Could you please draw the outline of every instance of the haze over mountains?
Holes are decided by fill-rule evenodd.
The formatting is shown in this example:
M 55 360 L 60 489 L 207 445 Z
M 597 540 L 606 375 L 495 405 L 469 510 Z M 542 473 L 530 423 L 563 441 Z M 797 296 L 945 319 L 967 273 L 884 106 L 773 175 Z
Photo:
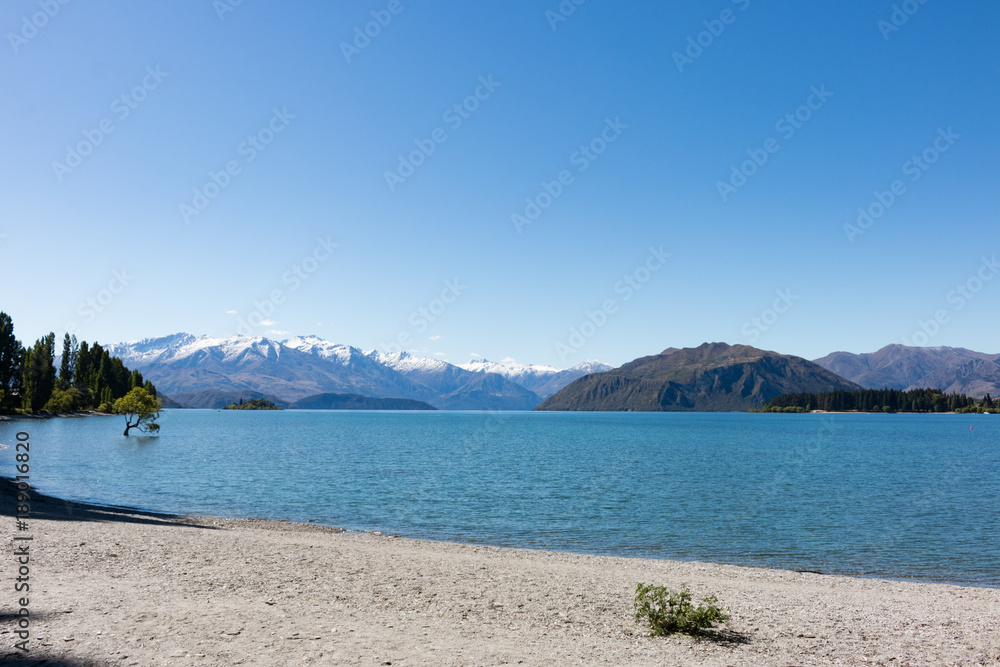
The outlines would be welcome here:
M 474 372 L 499 374 L 538 394 L 543 399 L 555 393 L 574 380 L 587 374 L 604 372 L 611 370 L 612 366 L 598 362 L 584 362 L 566 370 L 559 370 L 549 366 L 508 364 L 493 362 L 484 359 L 480 359 L 461 365 L 461 368 Z
M 668 348 L 658 355 L 640 358 L 615 370 L 578 379 L 541 404 L 539 410 L 562 411 L 745 411 L 751 408 L 759 408 L 776 396 L 787 393 L 856 390 L 860 387 L 810 361 L 797 357 L 766 351 L 743 345 L 732 346 L 722 343 L 707 343 L 695 348 Z
M 159 390 L 181 403 L 193 407 L 220 407 L 240 398 L 266 398 L 281 404 L 291 404 L 322 394 L 335 393 L 423 401 L 439 409 L 530 410 L 567 383 L 590 372 L 611 369 L 602 364 L 585 364 L 563 371 L 543 366 L 507 366 L 480 360 L 460 367 L 439 360 L 417 357 L 407 353 L 387 354 L 375 351 L 368 352 L 312 336 L 276 341 L 262 337 L 235 337 L 224 339 L 180 333 L 169 336 L 108 345 L 109 352 L 154 382 Z

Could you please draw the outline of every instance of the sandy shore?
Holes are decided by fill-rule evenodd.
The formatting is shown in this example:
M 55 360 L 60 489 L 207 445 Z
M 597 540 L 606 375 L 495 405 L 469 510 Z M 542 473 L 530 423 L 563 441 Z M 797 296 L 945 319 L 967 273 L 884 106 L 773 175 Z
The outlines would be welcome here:
M 14 562 L 13 500 L 6 480 L 2 497 L 4 548 L 0 658 L 1 664 L 100 665 L 751 665 L 1000 664 L 1000 590 L 859 579 L 710 564 L 611 558 L 418 541 L 277 522 L 187 519 L 73 504 L 50 498 L 34 500 L 31 524 L 30 662 L 20 660 L 12 618 Z M 632 595 L 637 581 L 677 586 L 686 581 L 697 596 L 714 594 L 732 610 L 730 625 L 707 637 L 648 638 L 632 617 Z

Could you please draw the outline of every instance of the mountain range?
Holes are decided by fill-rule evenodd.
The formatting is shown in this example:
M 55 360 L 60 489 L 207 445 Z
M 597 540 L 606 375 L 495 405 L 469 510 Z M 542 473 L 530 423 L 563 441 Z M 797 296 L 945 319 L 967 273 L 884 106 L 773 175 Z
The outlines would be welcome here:
M 108 345 L 109 353 L 120 358 L 130 368 L 137 369 L 162 392 L 182 404 L 194 407 L 220 407 L 240 398 L 264 398 L 284 406 L 323 394 L 355 394 L 369 397 L 407 399 L 424 402 L 436 408 L 450 410 L 529 410 L 579 376 L 611 369 L 606 364 L 586 363 L 565 371 L 546 366 L 508 365 L 479 360 L 460 367 L 440 360 L 418 357 L 405 352 L 389 354 L 333 343 L 312 335 L 277 341 L 262 337 L 217 338 L 180 333 L 174 335 Z
M 577 379 L 541 404 L 537 410 L 566 411 L 745 411 L 751 408 L 759 408 L 776 396 L 787 393 L 856 390 L 860 387 L 810 361 L 797 357 L 766 351 L 743 345 L 732 346 L 722 343 L 706 343 L 696 348 L 668 348 L 659 354 L 638 359 L 614 370 Z
M 936 388 L 948 393 L 957 393 L 980 399 L 988 393 L 994 396 L 1000 395 L 1000 354 L 985 354 L 961 348 L 943 347 L 913 347 L 891 344 L 873 353 L 859 354 L 836 352 L 814 361 L 819 365 L 866 388 L 882 388 L 903 389 Z
M 759 406 L 780 393 L 865 388 L 935 388 L 980 398 L 987 393 L 1000 396 L 1000 355 L 946 347 L 924 348 L 890 345 L 870 354 L 837 352 L 813 361 L 744 346 L 713 343 L 682 350 L 670 347 L 657 355 L 638 359 L 617 369 L 597 362 L 585 362 L 565 371 L 550 366 L 492 362 L 481 358 L 459 365 L 405 353 L 388 354 L 335 343 L 311 335 L 278 341 L 262 337 L 217 338 L 180 333 L 174 335 L 108 345 L 108 351 L 155 383 L 162 394 L 190 407 L 219 408 L 243 398 L 263 398 L 283 406 L 325 404 L 333 394 L 418 401 L 443 410 L 676 410 L 741 410 Z

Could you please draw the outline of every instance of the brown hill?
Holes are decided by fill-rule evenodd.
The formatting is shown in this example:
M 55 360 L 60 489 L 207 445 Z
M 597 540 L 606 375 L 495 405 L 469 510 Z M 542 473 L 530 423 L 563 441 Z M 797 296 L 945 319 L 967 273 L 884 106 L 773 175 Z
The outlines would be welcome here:
M 696 348 L 668 349 L 657 355 L 640 358 L 617 369 L 580 378 L 541 404 L 537 409 L 555 411 L 742 411 L 760 407 L 769 400 L 784 393 L 856 390 L 859 386 L 805 359 L 740 345 L 731 346 L 723 343 L 706 343 Z

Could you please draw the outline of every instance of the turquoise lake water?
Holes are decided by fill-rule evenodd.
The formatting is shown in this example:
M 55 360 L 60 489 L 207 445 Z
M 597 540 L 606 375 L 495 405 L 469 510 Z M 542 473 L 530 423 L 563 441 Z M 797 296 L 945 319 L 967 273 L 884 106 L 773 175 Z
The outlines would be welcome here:
M 768 415 L 717 413 L 543 413 L 244 411 L 175 410 L 163 412 L 159 437 L 122 437 L 122 417 L 0 421 L 0 474 L 13 475 L 15 432 L 26 429 L 31 435 L 31 481 L 39 490 L 71 499 L 197 515 L 285 519 L 429 539 L 612 555 L 708 561 L 878 577 L 1000 586 L 1000 415 Z

